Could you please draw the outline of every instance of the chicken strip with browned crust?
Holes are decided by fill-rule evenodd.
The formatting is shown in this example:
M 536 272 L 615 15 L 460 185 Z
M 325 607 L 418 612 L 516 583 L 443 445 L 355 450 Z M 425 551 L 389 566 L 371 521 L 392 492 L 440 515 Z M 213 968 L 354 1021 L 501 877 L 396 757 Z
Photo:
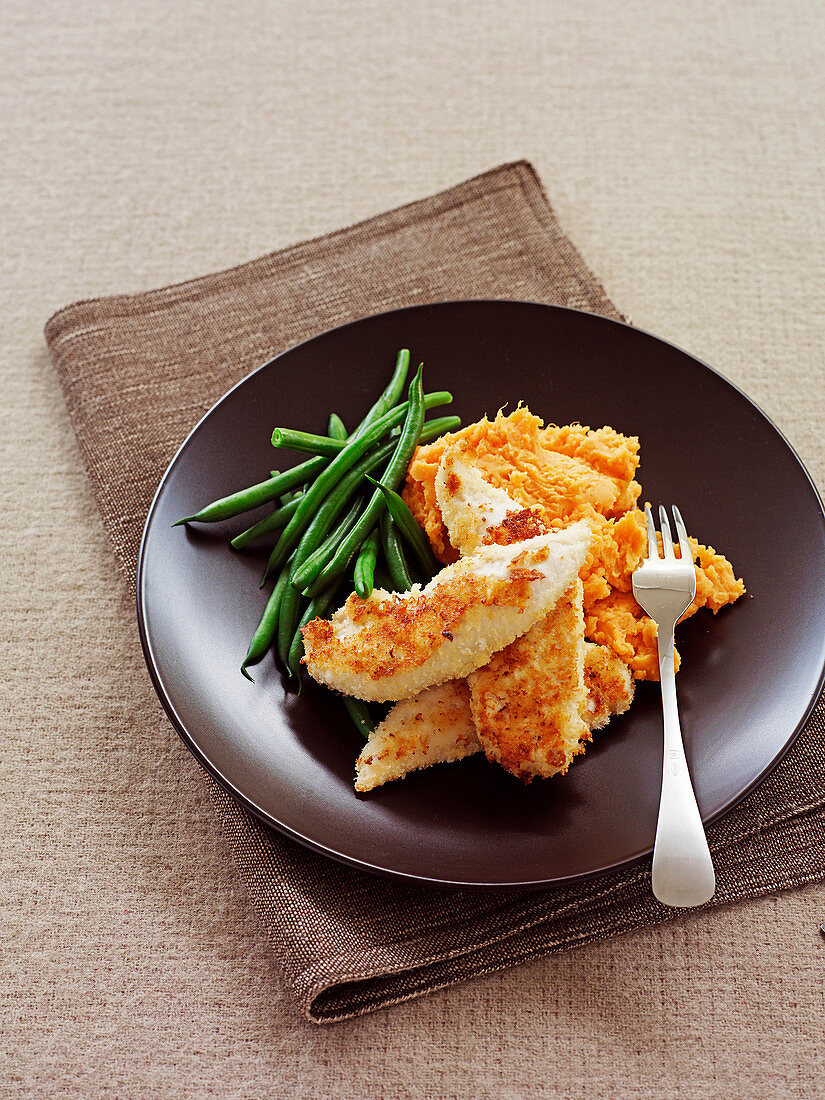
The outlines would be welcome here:
M 582 584 L 578 579 L 548 615 L 468 677 L 472 713 L 480 741 L 488 758 L 528 782 L 534 777 L 563 774 L 591 737 L 590 729 L 607 724 L 611 711 L 602 701 L 591 697 L 585 676 L 585 644 Z M 523 508 L 500 488 L 489 485 L 478 470 L 468 464 L 462 445 L 446 449 L 435 479 L 437 499 L 452 544 L 463 554 L 477 552 L 478 547 L 490 544 L 504 545 L 549 528 L 537 510 Z M 613 668 L 617 696 L 633 696 L 629 673 L 624 674 L 602 660 L 601 679 Z
M 356 791 L 366 792 L 385 783 L 401 778 L 413 771 L 441 763 L 454 762 L 482 751 L 471 710 L 469 688 L 465 680 L 454 680 L 425 690 L 412 698 L 395 704 L 384 719 L 373 730 L 356 763 Z M 584 719 L 589 731 L 602 728 L 612 715 L 623 714 L 633 699 L 633 683 L 628 668 L 607 647 L 585 642 L 584 677 L 587 695 Z
M 590 528 L 583 522 L 562 530 L 554 531 L 505 546 L 489 545 L 443 569 L 423 588 L 417 585 L 407 594 L 394 594 L 378 589 L 365 600 L 353 594 L 329 621 L 317 619 L 303 627 L 306 667 L 314 679 L 346 694 L 374 702 L 408 698 L 430 685 L 464 677 L 533 626 L 553 607 L 578 574 L 590 541 Z

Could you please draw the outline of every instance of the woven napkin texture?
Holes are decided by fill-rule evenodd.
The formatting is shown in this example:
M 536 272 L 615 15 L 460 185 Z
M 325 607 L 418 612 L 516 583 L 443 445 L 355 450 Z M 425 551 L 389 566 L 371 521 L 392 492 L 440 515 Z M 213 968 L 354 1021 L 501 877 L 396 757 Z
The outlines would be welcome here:
M 508 164 L 436 195 L 327 236 L 268 255 L 239 267 L 164 289 L 81 302 L 59 311 L 46 325 L 46 337 L 91 483 L 124 576 L 134 590 L 138 548 L 145 517 L 162 473 L 188 432 L 220 396 L 256 366 L 291 346 L 336 325 L 391 308 L 445 299 L 514 298 L 571 306 L 623 320 L 562 230 L 529 163 Z M 262 825 L 203 772 L 238 868 L 301 1009 L 309 1019 L 324 1023 L 373 1010 L 531 958 L 667 919 L 676 912 L 659 905 L 649 891 L 649 863 L 574 887 L 536 892 L 483 893 L 429 889 L 369 875 L 321 857 Z M 825 878 L 825 708 L 822 699 L 794 747 L 760 788 L 708 831 L 717 870 L 717 892 L 709 907 Z

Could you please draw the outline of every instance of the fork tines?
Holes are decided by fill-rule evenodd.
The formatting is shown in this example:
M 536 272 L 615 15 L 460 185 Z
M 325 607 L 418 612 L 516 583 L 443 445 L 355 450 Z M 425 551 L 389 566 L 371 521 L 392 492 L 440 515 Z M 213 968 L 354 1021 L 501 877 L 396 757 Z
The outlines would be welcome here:
M 678 536 L 681 559 L 692 561 L 693 556 L 690 547 L 686 528 L 679 509 L 673 504 L 672 511 Z M 675 559 L 671 529 L 665 507 L 660 505 L 659 510 L 664 559 Z M 646 504 L 645 509 L 648 543 L 648 558 L 661 558 L 655 525 L 650 504 Z

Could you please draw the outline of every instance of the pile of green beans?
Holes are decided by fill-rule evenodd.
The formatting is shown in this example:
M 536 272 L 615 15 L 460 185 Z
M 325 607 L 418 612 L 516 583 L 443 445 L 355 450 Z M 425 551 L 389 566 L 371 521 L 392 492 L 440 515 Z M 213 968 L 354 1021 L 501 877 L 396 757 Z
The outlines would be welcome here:
M 277 426 L 271 436 L 272 445 L 312 456 L 286 472 L 273 471 L 267 480 L 219 499 L 176 523 L 219 523 L 270 503 L 271 513 L 233 536 L 229 546 L 238 551 L 260 543 L 267 536 L 275 536 L 260 586 L 272 585 L 262 616 L 241 665 L 242 674 L 252 681 L 249 669 L 273 650 L 284 672 L 301 686 L 302 627 L 313 618 L 326 616 L 350 590 L 367 599 L 376 584 L 396 591 L 408 591 L 415 582 L 427 582 L 439 568 L 422 530 L 398 492 L 415 448 L 461 426 L 458 416 L 444 416 L 425 420 L 428 410 L 451 403 L 452 395 L 445 391 L 424 394 L 420 365 L 401 400 L 411 364 L 409 350 L 400 350 L 389 383 L 352 433 L 334 411 L 329 417 L 326 436 Z M 358 700 L 344 699 L 347 711 L 358 729 L 367 736 L 373 720 L 367 707 Z

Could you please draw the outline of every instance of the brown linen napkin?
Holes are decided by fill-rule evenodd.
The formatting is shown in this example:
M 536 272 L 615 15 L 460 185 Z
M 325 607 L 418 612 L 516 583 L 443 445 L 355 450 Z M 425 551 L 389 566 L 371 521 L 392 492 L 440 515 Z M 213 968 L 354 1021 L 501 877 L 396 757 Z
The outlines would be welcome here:
M 229 387 L 271 356 L 328 328 L 381 310 L 442 299 L 516 298 L 570 306 L 623 319 L 560 228 L 531 165 L 521 162 L 503 166 L 430 198 L 218 274 L 152 292 L 80 302 L 57 313 L 46 325 L 46 337 L 96 498 L 122 570 L 134 590 L 137 553 L 144 519 L 164 468 L 197 420 Z M 319 856 L 260 824 L 203 772 L 237 865 L 291 987 L 308 1019 L 322 1023 L 357 1015 L 508 965 L 672 917 L 649 893 L 649 863 L 574 887 L 537 892 L 484 894 L 424 888 L 368 875 Z M 762 786 L 709 831 L 719 884 L 712 906 L 825 878 L 825 704 L 821 701 L 795 746 Z

